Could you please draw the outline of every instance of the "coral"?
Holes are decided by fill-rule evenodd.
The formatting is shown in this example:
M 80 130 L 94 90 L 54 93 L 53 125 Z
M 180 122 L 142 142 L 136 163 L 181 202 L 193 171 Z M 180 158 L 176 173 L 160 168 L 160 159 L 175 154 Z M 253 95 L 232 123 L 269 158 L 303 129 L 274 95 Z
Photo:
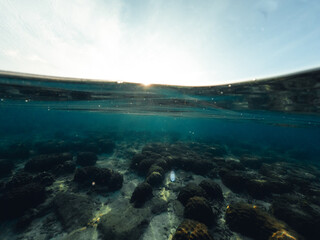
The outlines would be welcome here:
M 11 173 L 12 169 L 14 168 L 14 164 L 12 160 L 0 159 L 0 179 L 3 175 L 4 176 Z
M 284 230 L 288 231 L 291 235 L 295 236 L 296 235 L 285 223 L 281 222 L 259 208 L 254 205 L 251 205 L 243 203 L 237 203 L 228 206 L 226 213 L 226 221 L 230 229 L 234 231 L 238 232 L 246 236 L 251 237 L 255 239 L 267 240 L 276 232 L 280 230 Z
M 178 196 L 178 200 L 185 206 L 190 198 L 195 196 L 206 197 L 206 193 L 205 192 L 202 188 L 197 185 L 193 183 L 189 183 L 189 184 L 182 188 Z
M 162 175 L 164 175 L 165 172 L 163 168 L 155 164 L 154 164 L 149 168 L 148 172 L 147 176 L 148 176 L 154 172 L 158 172 Z
M 208 197 L 212 200 L 223 200 L 224 196 L 223 198 L 222 190 L 219 184 L 218 184 L 211 180 L 203 180 L 199 185 L 200 187 L 204 189 Z
M 195 220 L 203 223 L 207 225 L 212 225 L 214 218 L 215 217 L 211 207 L 207 199 L 200 197 L 195 196 L 195 197 L 190 198 L 187 203 L 184 210 L 184 216 L 187 218 Z
M 143 182 L 136 187 L 131 197 L 130 202 L 131 203 L 133 203 L 134 207 L 138 208 L 143 206 L 144 203 L 152 197 L 152 189 L 151 185 L 145 182 Z
M 314 236 L 319 236 L 320 232 L 320 208 L 315 204 L 305 198 L 298 195 L 283 195 L 273 201 L 272 207 L 272 211 L 275 216 L 285 222 L 291 227 L 307 239 L 314 239 Z
M 97 155 L 95 153 L 91 152 L 80 152 L 77 156 L 77 162 L 75 162 L 79 165 L 84 166 L 90 166 L 95 165 L 95 164 L 97 160 Z
M 0 219 L 10 219 L 21 216 L 23 215 L 25 211 L 33 207 L 35 207 L 44 201 L 46 197 L 45 192 L 45 186 L 41 184 L 32 182 L 30 183 L 24 183 L 26 184 L 21 186 L 12 188 L 6 191 L 0 198 L 0 210 L 1 214 Z
M 296 240 L 298 239 L 294 236 L 293 236 L 285 230 L 280 230 L 272 234 L 272 236 L 268 239 L 271 240 Z
M 107 191 L 112 191 L 120 189 L 122 186 L 123 180 L 123 176 L 119 173 L 107 168 L 100 168 L 92 166 L 87 166 L 89 167 L 78 168 L 75 173 L 74 177 L 74 181 L 80 184 L 81 186 L 86 187 L 93 186 L 96 188 Z
M 147 177 L 146 182 L 148 182 L 150 185 L 155 186 L 160 185 L 162 183 L 163 177 L 159 172 L 153 172 Z
M 213 240 L 212 236 L 209 233 L 207 227 L 203 224 L 199 222 L 187 219 L 180 224 L 175 233 L 172 239 L 173 240 Z
M 32 158 L 26 163 L 24 168 L 26 171 L 33 172 L 49 171 L 54 169 L 54 168 L 68 160 L 72 160 L 73 156 L 69 153 L 56 153 L 58 154 L 39 155 Z

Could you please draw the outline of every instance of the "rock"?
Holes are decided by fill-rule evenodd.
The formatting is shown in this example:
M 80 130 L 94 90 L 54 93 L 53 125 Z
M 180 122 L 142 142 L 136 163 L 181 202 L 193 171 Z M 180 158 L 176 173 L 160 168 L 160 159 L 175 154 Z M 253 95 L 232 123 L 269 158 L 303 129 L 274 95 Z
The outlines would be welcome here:
M 99 152 L 108 154 L 113 152 L 115 147 L 115 143 L 111 141 L 107 140 L 100 139 L 97 143 L 97 144 L 99 148 Z
M 152 186 L 157 186 L 161 184 L 163 180 L 163 176 L 158 172 L 153 172 L 147 177 L 146 182 L 148 183 Z
M 206 194 L 210 200 L 216 200 L 220 201 L 224 199 L 221 187 L 220 186 L 220 185 L 211 180 L 203 180 L 199 185 L 201 188 L 205 190 Z
M 83 152 L 79 153 L 77 157 L 77 161 L 76 163 L 81 166 L 92 166 L 96 164 L 97 159 L 98 159 L 96 154 L 92 152 Z
M 90 227 L 86 227 L 88 228 L 83 228 L 75 230 L 70 233 L 66 236 L 61 239 L 63 240 L 81 240 L 96 239 L 95 236 L 97 235 L 96 230 L 97 229 Z
M 63 162 L 65 163 L 60 164 L 53 169 L 53 171 L 56 175 L 60 175 L 73 173 L 76 167 L 76 165 L 73 161 L 69 160 L 67 161 Z
M 99 231 L 102 236 L 102 239 L 123 240 L 139 240 L 145 230 L 149 224 L 151 216 L 150 209 L 148 208 L 134 208 L 128 203 L 124 205 L 119 204 L 117 208 L 112 208 L 111 212 L 107 214 L 102 216 L 100 222 L 98 226 Z
M 75 173 L 74 177 L 74 181 L 78 183 L 83 187 L 93 187 L 97 190 L 106 191 L 114 191 L 120 189 L 122 186 L 123 180 L 123 176 L 119 173 L 107 168 L 100 168 L 92 166 L 87 166 L 89 167 L 78 168 Z
M 300 197 L 296 195 L 283 195 L 273 201 L 272 207 L 272 211 L 275 216 L 286 223 L 295 230 L 302 235 L 307 239 L 315 239 L 315 235 L 316 236 L 320 235 L 320 206 L 307 201 L 305 198 Z
M 241 163 L 246 167 L 253 169 L 260 169 L 260 168 L 262 165 L 263 161 L 257 157 L 253 156 L 242 156 L 241 159 Z
M 180 192 L 178 196 L 178 200 L 185 206 L 190 198 L 196 196 L 203 197 L 207 197 L 205 192 L 202 188 L 197 185 L 193 183 L 190 183 L 184 187 L 180 190 Z
M 26 163 L 24 168 L 26 171 L 33 172 L 50 171 L 57 167 L 58 165 L 62 164 L 66 161 L 68 160 L 72 160 L 72 155 L 69 153 L 58 153 L 56 154 L 42 155 L 36 156 L 32 158 Z
M 167 211 L 168 207 L 168 202 L 161 198 L 158 198 L 154 197 L 150 202 L 151 208 L 151 212 L 156 215 Z
M 26 210 L 35 207 L 44 201 L 46 197 L 45 192 L 45 188 L 43 184 L 37 183 L 32 182 L 30 183 L 25 183 L 25 185 L 10 188 L 4 192 L 4 193 L 0 198 L 0 210 L 1 214 L 0 217 L 2 220 L 6 219 L 10 219 L 22 216 Z
M 44 186 L 48 186 L 52 185 L 52 184 L 54 181 L 54 177 L 51 173 L 45 172 L 41 172 L 43 173 L 40 173 L 32 179 L 34 180 L 32 181 L 42 184 Z
M 14 168 L 14 164 L 12 160 L 2 159 L 0 159 L 0 178 L 11 173 L 12 169 Z
M 58 193 L 53 201 L 53 207 L 58 218 L 62 225 L 65 230 L 69 232 L 76 229 L 87 226 L 88 223 L 90 222 L 94 215 L 93 215 L 96 205 L 92 200 L 92 199 L 85 195 L 76 194 L 70 193 Z
M 290 235 L 297 237 L 297 234 L 290 229 L 285 223 L 281 222 L 257 207 L 256 206 L 243 203 L 236 203 L 228 206 L 226 212 L 226 221 L 229 227 L 233 231 L 238 232 L 248 237 L 261 240 L 268 240 L 276 232 L 281 230 L 285 230 L 290 233 Z
M 195 156 L 190 155 L 192 156 L 186 156 L 177 160 L 177 161 L 173 163 L 174 166 L 178 168 L 182 169 L 186 171 L 191 171 L 195 173 L 200 175 L 204 175 L 208 173 L 211 169 L 213 169 L 215 165 L 211 161 L 204 159 L 198 158 L 198 155 L 193 155 Z
M 219 177 L 219 169 L 218 168 L 214 168 L 212 169 L 208 172 L 207 176 L 212 179 L 218 179 Z
M 16 224 L 16 230 L 20 232 L 26 229 L 31 223 L 36 217 L 37 219 L 38 211 L 38 210 L 34 208 L 32 208 L 27 211 L 26 212 L 23 216 L 19 218 Z
M 146 158 L 142 160 L 139 164 L 137 169 L 139 173 L 145 175 L 148 171 L 150 168 L 156 161 L 155 159 Z
M 199 222 L 187 219 L 180 224 L 175 233 L 172 239 L 173 240 L 213 240 L 212 236 L 209 233 L 207 227 L 203 224 Z
M 26 144 L 22 143 L 18 143 L 10 145 L 8 149 L 7 150 L 7 154 L 8 154 L 6 158 L 11 159 L 27 159 L 29 157 L 30 153 L 29 148 Z
M 233 171 L 226 169 L 221 169 L 219 173 L 219 174 L 224 185 L 225 185 L 229 188 L 234 192 L 239 193 L 244 191 L 246 187 L 246 183 L 248 182 L 248 178 L 245 174 L 245 173 L 238 171 Z
M 171 168 L 175 168 L 182 169 L 187 171 L 191 171 L 197 174 L 207 174 L 216 165 L 210 160 L 214 158 L 214 154 L 220 151 L 218 148 L 210 147 L 204 144 L 186 143 L 165 144 L 159 143 L 154 143 L 146 145 L 142 150 L 141 153 L 137 154 L 133 157 L 131 162 L 130 167 L 135 170 L 139 173 L 146 176 L 152 164 L 160 167 L 166 171 L 170 170 Z
M 237 193 L 246 192 L 253 197 L 258 199 L 262 199 L 269 196 L 273 194 L 281 194 L 291 192 L 293 189 L 291 185 L 282 180 L 278 179 L 274 179 L 267 177 L 262 177 L 258 175 L 252 174 L 247 173 L 242 171 L 231 171 L 226 169 L 222 169 L 219 174 L 220 174 L 223 183 L 233 191 Z
M 274 193 L 277 194 L 282 194 L 290 192 L 293 190 L 292 186 L 283 181 L 279 180 L 273 180 L 269 178 L 262 178 L 260 179 L 251 179 L 246 182 L 246 186 L 245 187 L 248 194 L 257 199 L 262 199 L 269 196 Z
M 272 236 L 267 240 L 295 240 L 298 238 L 296 238 L 290 234 L 290 233 L 285 230 L 280 230 L 272 234 Z
M 153 164 L 149 169 L 147 175 L 148 176 L 154 172 L 157 172 L 161 174 L 162 175 L 166 174 L 165 173 L 164 169 L 161 167 L 155 164 Z
M 5 187 L 7 190 L 20 187 L 25 185 L 33 181 L 33 178 L 31 174 L 27 172 L 22 172 L 24 171 L 20 172 L 19 172 L 14 175 L 13 176 L 10 181 L 8 181 L 5 185 Z
M 184 214 L 185 218 L 187 218 L 201 222 L 207 225 L 207 226 L 211 226 L 215 219 L 212 209 L 208 200 L 202 197 L 195 196 L 195 197 L 190 198 L 187 203 L 184 210 Z
M 151 185 L 145 182 L 143 182 L 136 187 L 131 197 L 130 202 L 131 204 L 132 202 L 135 208 L 139 208 L 143 206 L 146 201 L 152 198 L 152 189 Z

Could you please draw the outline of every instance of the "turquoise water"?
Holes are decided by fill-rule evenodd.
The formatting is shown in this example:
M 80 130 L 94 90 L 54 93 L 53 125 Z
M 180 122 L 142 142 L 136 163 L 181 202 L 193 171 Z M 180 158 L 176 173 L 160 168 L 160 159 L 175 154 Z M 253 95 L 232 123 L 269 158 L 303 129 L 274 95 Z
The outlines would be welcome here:
M 28 77 L 4 74 L 0 75 L 0 159 L 14 163 L 7 172 L 0 173 L 2 203 L 7 203 L 6 197 L 10 196 L 19 205 L 19 200 L 14 199 L 14 190 L 8 188 L 8 183 L 17 175 L 26 171 L 25 164 L 43 154 L 47 154 L 46 159 L 53 155 L 68 152 L 77 169 L 83 168 L 77 159 L 81 152 L 89 152 L 98 156 L 94 167 L 111 169 L 123 175 L 122 187 L 115 190 L 94 190 L 95 183 L 89 188 L 79 187 L 74 181 L 76 169 L 63 174 L 58 171 L 55 164 L 44 172 L 51 174 L 52 182 L 44 187 L 43 200 L 26 207 L 14 214 L 8 213 L 1 220 L 1 239 L 71 239 L 75 236 L 80 239 L 121 239 L 122 229 L 118 229 L 111 234 L 108 229 L 108 223 L 93 218 L 97 216 L 118 219 L 117 211 L 130 208 L 128 219 L 137 211 L 150 208 L 154 200 L 148 200 L 142 208 L 123 203 L 130 198 L 136 186 L 148 179 L 148 173 L 131 166 L 136 154 L 144 154 L 143 148 L 156 155 L 150 159 L 160 158 L 166 160 L 161 182 L 152 187 L 153 199 L 164 199 L 166 206 L 165 210 L 145 216 L 147 222 L 138 233 L 131 233 L 136 226 L 126 233 L 134 239 L 171 239 L 179 225 L 186 217 L 186 210 L 174 211 L 179 193 L 190 182 L 198 184 L 203 180 L 209 179 L 219 184 L 223 192 L 224 202 L 217 207 L 215 201 L 210 200 L 211 209 L 225 209 L 215 212 L 217 219 L 224 219 L 208 225 L 208 230 L 214 239 L 264 239 L 233 226 L 230 219 L 224 216 L 230 204 L 241 202 L 257 205 L 271 216 L 285 222 L 287 230 L 297 233 L 296 238 L 311 239 L 319 231 L 315 222 L 312 230 L 303 230 L 310 220 L 320 216 L 320 182 L 319 158 L 320 150 L 320 74 L 317 70 L 289 76 L 215 87 L 144 86 L 140 84 L 54 81 L 37 77 Z M 70 216 L 61 216 L 58 203 L 51 208 L 50 202 L 56 203 L 60 192 L 89 197 L 98 207 L 82 223 L 66 226 L 65 220 L 72 221 Z M 244 176 L 252 174 L 261 181 L 281 181 L 289 185 L 291 190 L 270 192 L 264 196 L 253 194 L 246 183 L 243 189 L 232 185 L 225 176 L 225 171 Z M 291 196 L 299 196 L 295 203 L 300 208 L 302 199 L 312 210 L 301 207 L 305 214 L 287 218 L 278 216 L 276 202 Z M 196 171 L 182 162 L 173 162 L 169 159 L 188 158 L 197 165 L 198 158 L 210 163 L 205 171 Z M 175 171 L 177 182 L 168 181 L 171 169 Z M 28 174 L 35 179 L 42 171 L 27 170 Z M 246 158 L 254 158 L 259 167 L 251 167 Z M 106 150 L 106 145 L 98 145 L 106 141 L 113 144 L 111 150 Z M 305 183 L 303 187 L 291 179 L 295 176 Z M 264 172 L 269 168 L 274 169 L 273 176 Z M 278 212 L 290 212 L 290 209 L 280 209 Z M 32 209 L 42 214 L 29 214 Z M 27 223 L 21 221 L 23 217 L 30 219 Z M 207 149 L 221 149 L 212 153 Z M 260 185 L 256 188 L 266 191 L 264 187 Z M 17 223 L 24 226 L 17 230 Z M 85 231 L 73 232 L 84 227 Z M 167 222 L 166 217 L 174 220 Z M 20 185 L 13 189 L 21 189 Z M 97 182 L 92 176 L 92 182 Z

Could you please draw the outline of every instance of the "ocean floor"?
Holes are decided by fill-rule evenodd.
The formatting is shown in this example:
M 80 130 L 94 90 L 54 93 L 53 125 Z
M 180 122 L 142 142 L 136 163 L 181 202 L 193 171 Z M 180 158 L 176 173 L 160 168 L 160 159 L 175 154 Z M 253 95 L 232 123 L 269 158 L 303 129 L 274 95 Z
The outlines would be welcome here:
M 157 138 L 145 132 L 133 132 L 118 134 L 109 133 L 105 134 L 90 132 L 82 135 L 57 133 L 54 138 L 49 139 L 41 135 L 19 140 L 13 139 L 1 143 L 0 152 L 0 239 L 35 240 L 57 239 L 72 240 L 90 239 L 137 240 L 163 240 L 204 239 L 227 240 L 252 239 L 317 239 L 320 235 L 320 167 L 315 163 L 308 163 L 292 152 L 266 147 L 258 147 L 247 144 L 233 144 L 205 141 L 193 141 L 189 139 L 179 139 L 173 136 L 161 136 Z

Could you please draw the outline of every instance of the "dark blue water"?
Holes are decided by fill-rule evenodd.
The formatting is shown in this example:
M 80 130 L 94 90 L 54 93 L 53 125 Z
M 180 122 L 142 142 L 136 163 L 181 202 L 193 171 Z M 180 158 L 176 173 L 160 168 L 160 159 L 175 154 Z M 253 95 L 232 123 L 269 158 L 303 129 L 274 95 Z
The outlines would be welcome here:
M 213 163 L 215 167 L 210 166 L 218 175 L 214 176 L 208 171 L 194 171 L 183 163 L 172 163 L 168 169 L 164 168 L 164 173 L 168 174 L 173 169 L 182 176 L 178 186 L 165 184 L 165 174 L 161 183 L 152 188 L 154 197 L 160 195 L 162 186 L 175 197 L 166 201 L 172 205 L 182 187 L 187 185 L 192 179 L 197 183 L 202 179 L 212 179 L 221 185 L 225 195 L 223 209 L 237 199 L 250 204 L 260 201 L 262 208 L 275 202 L 278 198 L 296 195 L 301 197 L 294 203 L 299 206 L 302 198 L 313 210 L 307 210 L 303 216 L 286 213 L 289 217 L 280 217 L 275 205 L 262 210 L 286 223 L 297 238 L 317 239 L 311 237 L 319 231 L 315 229 L 305 232 L 304 227 L 310 223 L 302 217 L 309 214 L 311 220 L 320 216 L 318 201 L 320 194 L 319 171 L 320 141 L 320 75 L 318 70 L 289 76 L 261 81 L 213 87 L 144 86 L 137 84 L 121 83 L 59 82 L 15 75 L 1 74 L 0 79 L 0 159 L 14 163 L 10 170 L 0 173 L 2 203 L 8 203 L 7 196 L 18 205 L 22 203 L 9 194 L 18 194 L 8 187 L 8 183 L 17 175 L 26 170 L 26 163 L 42 154 L 55 154 L 67 152 L 74 156 L 71 161 L 75 161 L 81 152 L 92 152 L 97 155 L 98 161 L 95 166 L 100 168 L 105 166 L 124 175 L 123 186 L 135 186 L 149 175 L 129 166 L 135 155 L 154 143 L 158 143 L 159 149 L 152 147 L 150 151 L 167 158 L 160 146 L 164 146 L 174 159 L 185 154 L 184 146 L 197 146 L 197 150 L 193 150 L 182 158 L 194 155 Z M 2 238 L 33 239 L 61 239 L 85 224 L 70 228 L 65 226 L 65 219 L 59 215 L 59 210 L 50 209 L 30 218 L 28 223 L 21 223 L 21 218 L 28 216 L 30 209 L 41 212 L 41 206 L 56 201 L 58 190 L 46 188 L 44 200 L 26 207 L 14 214 L 7 213 L 1 220 L 7 231 L 3 232 Z M 233 186 L 225 176 L 226 171 L 244 175 L 251 174 L 259 174 L 258 178 L 277 181 L 264 172 L 266 168 L 278 169 L 280 165 L 282 171 L 274 170 L 274 174 L 279 176 L 285 169 L 287 173 L 280 180 L 290 185 L 290 191 L 272 191 L 264 196 L 253 194 L 249 188 L 239 189 Z M 257 235 L 234 227 L 227 218 L 227 224 L 217 223 L 208 226 L 210 233 L 217 239 L 240 239 L 244 236 L 260 239 Z M 52 176 L 53 185 L 62 182 L 69 187 L 68 193 L 88 195 L 88 189 L 83 190 L 73 186 L 74 171 L 62 175 L 51 169 L 46 169 Z M 98 191 L 93 193 L 91 188 L 89 195 L 92 199 L 106 201 L 112 206 L 117 206 L 117 201 L 122 202 L 121 197 L 106 195 Z M 147 217 L 159 230 L 153 239 L 168 239 L 171 235 L 156 224 L 162 213 Z M 306 178 L 304 188 L 291 182 L 295 169 L 302 175 L 313 175 L 312 180 Z M 99 237 L 92 233 L 88 239 L 108 239 L 108 233 L 98 222 L 93 228 Z M 49 216 L 58 224 L 56 228 L 45 227 L 41 235 L 37 224 Z M 96 141 L 110 141 L 114 146 L 111 151 L 97 148 Z M 150 239 L 150 228 L 148 224 L 134 239 Z M 244 161 L 246 157 L 256 158 L 260 161 L 258 168 L 252 168 Z M 211 146 L 218 147 L 224 153 L 215 155 L 205 154 Z M 182 216 L 176 213 L 176 223 L 168 228 L 176 229 L 185 217 L 186 213 Z M 122 196 L 129 199 L 134 189 L 123 190 L 130 187 L 122 187 Z M 236 159 L 238 166 L 230 165 L 227 159 Z M 35 178 L 39 172 L 31 170 L 30 174 Z M 23 225 L 18 231 L 15 226 L 17 222 Z M 174 150 L 174 146 L 179 146 L 181 153 Z M 83 167 L 76 162 L 78 170 Z M 232 197 L 227 197 L 230 188 Z M 211 201 L 211 207 L 215 208 L 215 203 Z M 121 239 L 115 234 L 113 239 Z M 221 218 L 224 213 L 217 212 Z M 317 227 L 318 221 L 311 226 Z M 198 162 L 197 157 L 191 161 Z M 285 212 L 290 210 L 280 209 Z

